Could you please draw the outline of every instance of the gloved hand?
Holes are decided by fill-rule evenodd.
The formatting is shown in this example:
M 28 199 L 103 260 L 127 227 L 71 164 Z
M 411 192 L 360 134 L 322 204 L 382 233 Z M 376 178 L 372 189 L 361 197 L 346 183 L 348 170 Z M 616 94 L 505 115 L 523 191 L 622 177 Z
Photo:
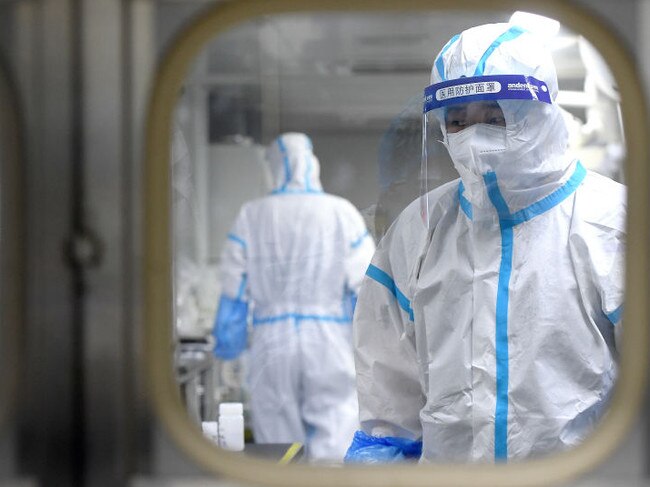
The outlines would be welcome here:
M 390 463 L 405 461 L 408 459 L 416 459 L 420 457 L 422 449 L 422 442 L 398 437 L 376 437 L 369 435 L 362 431 L 357 431 L 354 436 L 352 443 L 348 450 L 344 459 L 345 463 L 360 463 L 367 464 Z
M 247 328 L 248 306 L 247 302 L 222 295 L 220 301 L 212 333 L 216 341 L 216 345 L 214 351 L 214 355 L 218 358 L 225 360 L 232 360 L 238 357 L 245 349 L 247 345 Z

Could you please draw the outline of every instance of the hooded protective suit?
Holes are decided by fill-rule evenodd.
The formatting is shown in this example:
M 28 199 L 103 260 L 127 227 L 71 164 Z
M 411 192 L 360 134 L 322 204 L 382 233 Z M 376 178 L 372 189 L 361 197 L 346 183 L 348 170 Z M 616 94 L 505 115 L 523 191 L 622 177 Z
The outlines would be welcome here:
M 270 195 L 247 203 L 242 207 L 229 235 L 222 256 L 222 294 L 215 324 L 216 356 L 228 360 L 238 356 L 247 345 L 247 323 L 250 317 L 253 329 L 249 380 L 254 437 L 257 443 L 304 442 L 311 460 L 341 460 L 358 424 L 358 408 L 355 388 L 351 330 L 352 312 L 357 292 L 375 247 L 361 216 L 354 206 L 345 199 L 324 193 L 319 180 L 319 164 L 308 137 L 297 132 L 279 136 L 266 152 L 276 187 Z
M 479 91 L 478 99 L 489 100 L 480 81 L 491 76 L 523 75 L 531 78 L 522 84 L 502 85 L 517 91 L 523 86 L 529 99 L 499 99 L 505 125 L 475 124 L 450 134 L 444 122 L 449 106 L 437 113 L 451 157 L 462 178 L 433 189 L 403 212 L 379 245 L 361 289 L 354 324 L 355 357 L 362 429 L 348 453 L 349 462 L 387 457 L 385 443 L 391 443 L 394 455 L 407 454 L 400 444 L 422 442 L 421 461 L 461 462 L 521 460 L 563 450 L 580 443 L 592 430 L 605 411 L 616 376 L 616 348 L 623 302 L 626 192 L 624 186 L 586 170 L 567 151 L 567 131 L 555 100 L 557 80 L 551 57 L 533 35 L 511 24 L 494 24 L 472 28 L 453 38 L 439 54 L 432 69 L 432 107 L 447 94 L 462 96 Z

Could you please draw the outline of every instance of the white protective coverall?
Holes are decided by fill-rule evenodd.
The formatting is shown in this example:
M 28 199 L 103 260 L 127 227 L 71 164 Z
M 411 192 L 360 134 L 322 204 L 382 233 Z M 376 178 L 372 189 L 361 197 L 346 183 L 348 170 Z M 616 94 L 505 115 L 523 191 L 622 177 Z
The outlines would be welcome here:
M 257 443 L 304 442 L 310 460 L 341 461 L 358 424 L 358 405 L 354 380 L 354 364 L 351 331 L 352 312 L 358 290 L 375 248 L 361 215 L 349 201 L 323 192 L 319 177 L 319 162 L 313 153 L 310 139 L 305 134 L 290 133 L 277 137 L 266 152 L 276 188 L 271 194 L 243 205 L 229 234 L 222 256 L 222 294 L 215 325 L 216 357 L 233 359 L 246 347 L 246 325 L 249 317 L 253 325 L 249 380 L 254 438 Z
M 500 103 L 505 119 L 505 128 L 479 123 L 452 135 L 443 128 L 444 140 L 461 178 L 429 191 L 423 201 L 414 201 L 398 218 L 379 245 L 361 289 L 353 329 L 362 432 L 373 437 L 396 437 L 422 441 L 421 462 L 490 462 L 529 458 L 563 450 L 582 442 L 605 412 L 617 371 L 616 348 L 623 302 L 626 192 L 624 186 L 585 169 L 567 152 L 567 132 L 558 106 L 553 102 L 509 100 Z M 531 34 L 507 23 L 474 27 L 453 38 L 438 55 L 432 70 L 432 84 L 466 77 L 511 74 L 533 76 L 545 83 L 554 101 L 558 88 L 554 64 L 540 42 Z

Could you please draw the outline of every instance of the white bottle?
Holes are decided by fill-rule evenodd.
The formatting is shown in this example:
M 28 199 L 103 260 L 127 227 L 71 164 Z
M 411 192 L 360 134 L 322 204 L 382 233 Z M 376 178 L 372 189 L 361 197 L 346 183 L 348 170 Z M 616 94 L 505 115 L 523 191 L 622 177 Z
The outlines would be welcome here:
M 219 444 L 218 423 L 217 421 L 211 421 L 209 422 L 202 422 L 202 430 L 204 435 L 214 443 L 217 445 Z
M 225 449 L 233 451 L 242 451 L 244 448 L 244 432 L 243 409 L 242 403 L 221 403 L 219 407 L 219 446 Z

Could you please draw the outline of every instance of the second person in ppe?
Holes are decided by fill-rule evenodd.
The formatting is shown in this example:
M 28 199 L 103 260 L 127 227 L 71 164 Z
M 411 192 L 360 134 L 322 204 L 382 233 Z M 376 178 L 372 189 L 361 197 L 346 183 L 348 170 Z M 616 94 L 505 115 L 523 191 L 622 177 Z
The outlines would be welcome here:
M 253 329 L 250 363 L 251 412 L 256 443 L 304 443 L 310 459 L 316 461 L 341 461 L 358 423 L 358 409 L 355 386 L 351 331 L 352 313 L 358 289 L 375 247 L 359 212 L 348 200 L 323 192 L 319 177 L 319 165 L 308 136 L 298 133 L 287 133 L 277 138 L 266 151 L 274 182 L 274 189 L 271 195 L 246 203 L 241 209 L 233 225 L 222 254 L 222 294 L 214 328 L 216 343 L 215 355 L 225 360 L 236 358 L 247 346 L 247 323 L 250 317 Z

